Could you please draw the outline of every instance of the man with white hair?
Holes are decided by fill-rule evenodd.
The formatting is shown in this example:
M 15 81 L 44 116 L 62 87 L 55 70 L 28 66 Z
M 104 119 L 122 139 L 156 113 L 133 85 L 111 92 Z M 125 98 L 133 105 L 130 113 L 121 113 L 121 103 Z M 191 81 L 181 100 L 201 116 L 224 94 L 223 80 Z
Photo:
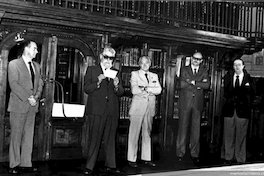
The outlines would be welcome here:
M 195 163 L 195 164 L 199 164 L 200 140 L 200 122 L 202 113 L 204 106 L 203 101 L 204 103 L 204 90 L 209 88 L 210 83 L 209 81 L 207 68 L 200 65 L 203 60 L 202 54 L 199 52 L 195 52 L 191 58 L 191 65 L 181 68 L 180 79 L 180 85 L 181 91 L 180 89 L 179 106 L 179 119 L 178 132 L 176 146 L 176 152 L 180 162 L 185 155 L 186 149 L 186 145 L 188 129 L 190 128 L 190 152 L 191 156 Z
M 89 135 L 88 140 L 88 156 L 86 166 L 83 175 L 92 175 L 93 169 L 95 165 L 98 155 L 102 139 L 104 142 L 104 146 L 106 158 L 105 163 L 106 171 L 111 172 L 117 173 L 121 172 L 116 168 L 115 142 L 116 132 L 118 123 L 119 115 L 119 102 L 118 97 L 122 95 L 124 91 L 120 79 L 120 75 L 118 74 L 114 77 L 108 76 L 107 72 L 113 71 L 112 68 L 116 53 L 114 49 L 108 46 L 106 46 L 100 56 L 100 65 L 88 67 L 84 80 L 84 91 L 88 96 L 85 113 L 85 118 L 88 130 L 89 130 L 88 135 Z
M 129 112 L 130 118 L 130 122 L 128 138 L 128 151 L 127 156 L 128 162 L 131 167 L 138 167 L 137 162 L 138 143 L 140 132 L 141 131 L 142 136 L 141 159 L 145 165 L 154 167 L 156 164 L 152 162 L 151 153 L 151 137 L 150 137 L 152 129 L 152 122 L 155 115 L 156 95 L 160 94 L 162 90 L 161 86 L 159 82 L 158 75 L 149 71 L 151 65 L 151 61 L 150 57 L 146 56 L 139 57 L 139 63 L 140 69 L 136 71 L 131 71 L 131 81 L 130 79 L 131 87 L 131 91 L 133 95 L 131 106 Z

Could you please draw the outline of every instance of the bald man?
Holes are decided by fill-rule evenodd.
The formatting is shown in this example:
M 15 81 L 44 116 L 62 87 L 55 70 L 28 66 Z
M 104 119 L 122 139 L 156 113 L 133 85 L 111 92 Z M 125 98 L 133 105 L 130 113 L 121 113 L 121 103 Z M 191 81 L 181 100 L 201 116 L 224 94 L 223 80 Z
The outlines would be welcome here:
M 178 157 L 180 162 L 181 161 L 186 151 L 186 145 L 188 129 L 190 129 L 190 153 L 192 158 L 197 165 L 199 163 L 200 141 L 199 143 L 200 135 L 200 122 L 201 116 L 204 106 L 203 104 L 204 100 L 204 90 L 209 88 L 210 83 L 209 82 L 208 74 L 208 70 L 204 67 L 200 65 L 203 60 L 202 54 L 199 52 L 195 52 L 191 58 L 191 65 L 181 68 L 180 81 L 180 85 L 179 110 L 179 122 L 177 139 L 176 144 L 176 152 Z
M 84 80 L 84 90 L 87 95 L 88 93 L 88 98 L 85 111 L 86 123 L 89 130 L 88 147 L 88 156 L 87 160 L 86 167 L 83 173 L 85 175 L 92 175 L 93 169 L 95 165 L 97 158 L 102 139 L 104 142 L 104 146 L 106 158 L 105 162 L 106 170 L 110 172 L 119 173 L 120 171 L 116 168 L 115 143 L 116 132 L 118 123 L 119 115 L 119 102 L 118 97 L 122 95 L 124 91 L 120 80 L 119 73 L 115 78 L 106 77 L 110 74 L 107 74 L 112 68 L 116 53 L 114 49 L 110 47 L 105 47 L 100 55 L 100 64 L 97 66 L 88 67 Z

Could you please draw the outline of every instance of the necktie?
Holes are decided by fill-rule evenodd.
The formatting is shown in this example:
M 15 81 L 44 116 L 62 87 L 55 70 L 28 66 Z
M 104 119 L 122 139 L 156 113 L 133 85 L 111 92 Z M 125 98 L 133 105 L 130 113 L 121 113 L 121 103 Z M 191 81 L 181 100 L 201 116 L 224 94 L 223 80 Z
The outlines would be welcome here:
M 198 74 L 197 73 L 197 69 L 195 67 L 194 71 L 194 75 Z
M 239 86 L 239 76 L 236 76 L 235 87 L 236 88 L 240 87 Z
M 106 78 L 107 84 L 108 84 L 110 80 L 110 78 L 108 77 Z M 108 68 L 105 68 L 105 72 L 107 69 Z
M 146 73 L 145 73 L 145 76 L 149 84 L 148 74 Z
M 31 74 L 31 78 L 33 87 L 34 87 L 34 77 L 35 77 L 33 69 L 32 64 L 31 62 L 28 62 Z

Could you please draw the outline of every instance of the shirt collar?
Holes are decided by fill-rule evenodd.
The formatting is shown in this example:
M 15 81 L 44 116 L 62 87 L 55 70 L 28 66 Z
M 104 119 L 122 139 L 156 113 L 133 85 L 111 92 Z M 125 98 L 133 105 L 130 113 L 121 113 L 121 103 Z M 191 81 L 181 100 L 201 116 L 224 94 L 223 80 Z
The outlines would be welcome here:
M 147 72 L 145 71 L 140 69 L 139 71 L 143 74 L 148 74 L 149 72 L 148 70 Z
M 239 78 L 243 78 L 244 74 L 244 72 L 242 72 L 242 73 L 238 75 L 239 74 L 236 74 L 235 72 L 234 77 L 239 76 Z
M 199 66 L 195 66 L 191 65 L 192 70 L 197 69 L 198 72 Z
M 32 59 L 30 59 L 22 55 L 22 58 L 27 65 L 29 63 L 27 62 L 32 62 Z

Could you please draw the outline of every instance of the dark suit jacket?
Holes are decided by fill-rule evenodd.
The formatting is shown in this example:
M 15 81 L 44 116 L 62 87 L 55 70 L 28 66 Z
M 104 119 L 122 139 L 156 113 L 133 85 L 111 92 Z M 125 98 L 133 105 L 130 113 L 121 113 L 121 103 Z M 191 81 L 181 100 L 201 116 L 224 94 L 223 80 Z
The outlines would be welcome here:
M 120 96 L 123 94 L 124 90 L 122 86 L 122 82 L 118 73 L 119 81 L 119 87 L 117 91 L 114 90 L 113 78 L 112 80 L 111 78 L 108 84 L 107 79 L 107 78 L 103 80 L 102 81 L 99 88 L 97 88 L 98 76 L 103 73 L 102 69 L 100 65 L 97 66 L 94 66 L 88 67 L 84 80 L 84 91 L 87 95 L 88 93 L 88 98 L 85 111 L 85 114 L 90 115 L 88 114 L 97 115 L 102 115 L 105 111 L 107 104 L 108 104 L 110 111 L 110 115 L 113 116 L 119 116 L 119 101 L 118 96 Z
M 25 113 L 26 113 L 31 105 L 30 104 L 28 100 L 28 98 L 32 95 L 34 95 L 37 99 L 41 97 L 41 95 L 43 87 L 43 82 L 40 75 L 40 65 L 36 62 L 33 61 L 35 72 L 34 89 L 33 87 L 30 74 L 28 69 L 22 57 L 11 61 L 10 62 L 8 66 L 8 77 L 9 83 L 11 90 L 9 102 L 8 111 L 12 112 Z M 36 113 L 38 110 L 39 102 L 38 104 L 38 101 L 36 106 L 34 106 Z
M 244 76 L 240 87 L 237 89 L 234 88 L 234 71 L 229 72 L 225 75 L 224 80 L 224 97 L 223 116 L 226 117 L 233 117 L 235 108 L 238 116 L 238 117 L 243 118 L 250 118 L 251 114 L 251 108 L 255 92 L 255 85 L 250 75 L 244 70 Z
M 179 105 L 179 109 L 186 109 L 191 106 L 190 105 L 193 100 L 195 104 L 195 107 L 200 111 L 202 111 L 204 106 L 203 104 L 204 102 L 204 89 L 208 89 L 210 85 L 208 74 L 208 70 L 204 67 L 200 66 L 197 74 L 193 75 L 192 69 L 191 66 L 186 66 L 181 68 L 180 83 L 180 88 L 181 88 L 180 92 Z M 191 80 L 195 80 L 195 85 L 193 85 L 189 83 Z

